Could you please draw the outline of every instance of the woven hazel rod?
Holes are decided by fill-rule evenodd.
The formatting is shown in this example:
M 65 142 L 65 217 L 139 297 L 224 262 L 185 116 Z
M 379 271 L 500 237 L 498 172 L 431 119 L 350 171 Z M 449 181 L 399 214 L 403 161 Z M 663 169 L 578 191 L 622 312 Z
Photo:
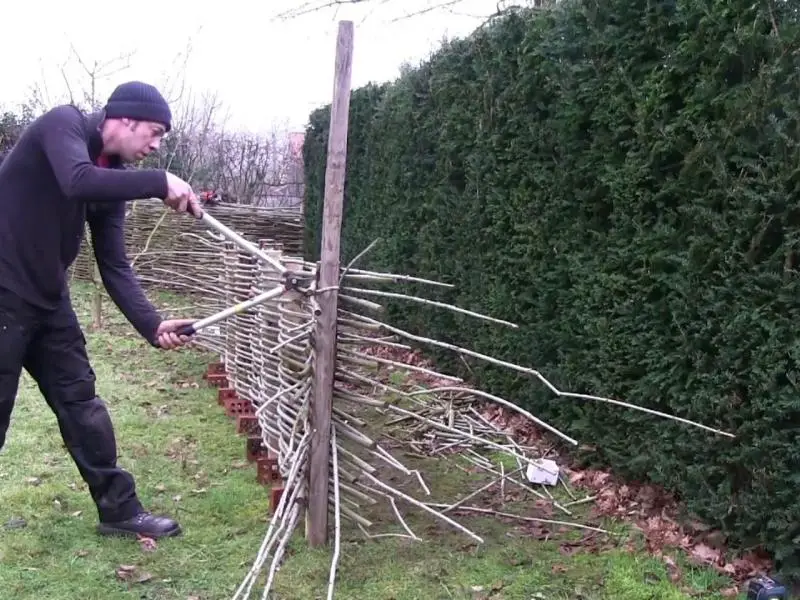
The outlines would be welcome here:
M 577 441 L 544 422 L 539 419 L 524 409 L 504 399 L 482 391 L 473 389 L 449 386 L 439 387 L 416 392 L 409 392 L 410 396 L 418 395 L 422 393 L 427 395 L 447 391 L 458 391 L 470 393 L 481 396 L 512 410 L 524 416 L 531 421 L 553 433 L 562 439 L 576 446 L 579 445 Z
M 389 273 L 385 273 L 356 269 L 351 269 L 343 276 L 343 281 L 354 280 L 389 282 L 395 283 L 400 282 L 409 282 L 420 283 L 435 286 L 449 288 L 453 288 L 455 285 L 412 276 Z
M 416 335 L 368 317 L 361 316 L 361 319 L 379 326 L 384 330 L 400 335 L 408 339 L 449 350 L 459 354 L 476 358 L 495 365 L 500 366 L 536 377 L 557 396 L 585 399 L 609 403 L 627 408 L 644 412 L 693 426 L 721 435 L 734 438 L 733 434 L 709 427 L 693 421 L 635 405 L 603 397 L 562 391 L 558 389 L 537 370 L 504 361 L 452 344 Z
M 553 499 L 549 498 L 539 491 L 532 487 L 530 483 L 523 480 L 519 480 L 514 477 L 508 477 L 507 481 L 513 483 L 542 500 L 549 501 L 553 507 L 568 515 L 574 514 L 566 506 L 561 504 Z M 464 459 L 481 468 L 491 474 L 498 476 L 502 474 L 490 463 L 487 465 L 484 457 L 478 455 L 473 456 L 464 456 Z
M 146 262 L 138 266 L 136 270 L 138 274 L 155 277 L 158 273 L 162 277 L 165 285 L 170 284 L 177 283 L 177 279 L 208 282 L 213 281 L 218 274 L 217 267 L 212 268 L 201 263 L 203 262 L 195 260 L 190 263 L 183 263 L 182 261 L 166 260 L 163 264 L 158 261 Z
M 346 465 L 349 464 L 358 471 L 366 470 L 368 472 L 372 472 L 375 470 L 366 463 L 342 447 L 340 447 L 340 450 L 346 452 L 351 457 L 358 460 L 356 461 L 347 461 L 341 465 L 340 470 L 345 473 L 346 479 L 354 481 L 359 477 L 348 472 Z M 405 472 L 410 474 L 413 473 L 396 461 L 389 461 L 391 465 L 397 467 Z
M 519 326 L 514 323 L 496 318 L 448 304 L 434 301 L 414 296 L 404 294 L 359 288 L 349 287 L 346 286 L 339 289 L 362 294 L 370 294 L 383 297 L 401 299 L 420 303 L 445 309 L 462 314 L 504 325 L 517 329 Z
M 279 356 L 266 356 L 266 347 L 277 340 L 278 332 L 276 328 L 271 326 L 270 321 L 277 321 L 277 305 L 271 300 L 256 307 L 256 323 L 258 360 L 256 383 L 258 387 L 257 399 L 253 406 L 257 411 L 265 399 L 266 394 L 273 391 L 278 381 L 278 375 L 277 371 L 280 363 Z M 259 288 L 265 288 L 272 271 L 272 266 L 262 262 L 258 264 L 257 275 L 257 283 Z
M 419 366 L 402 363 L 352 350 L 348 348 L 342 348 L 340 359 L 343 360 L 352 360 L 358 358 L 363 359 L 365 365 L 371 366 L 375 363 L 385 364 L 400 369 L 407 370 L 460 383 L 463 383 L 463 379 L 456 377 L 444 374 Z
M 310 443 L 310 435 L 306 434 L 300 441 L 296 453 L 291 461 L 292 467 L 286 475 L 285 491 L 281 498 L 270 522 L 270 526 L 265 536 L 253 566 L 233 596 L 233 600 L 250 598 L 251 591 L 273 547 L 277 544 L 270 570 L 270 575 L 264 589 L 264 598 L 271 587 L 276 564 L 280 562 L 283 557 L 283 546 L 279 537 L 284 530 L 294 532 L 299 513 L 297 501 L 303 491 L 303 482 L 308 460 L 308 447 Z
M 522 460 L 528 460 L 527 458 L 518 454 L 509 448 L 474 435 L 467 432 L 457 430 L 447 425 L 430 420 L 415 413 L 393 405 L 389 405 L 389 410 L 395 411 L 412 417 L 430 425 L 435 428 L 448 433 L 478 442 L 479 444 L 484 445 L 521 459 Z
M 354 333 L 348 332 L 344 330 L 336 341 L 343 345 L 353 345 L 357 347 L 374 346 L 385 348 L 393 348 L 406 351 L 411 351 L 412 347 L 405 344 L 390 341 L 383 338 L 372 338 Z
M 192 285 L 184 284 L 180 284 L 180 287 L 184 289 L 189 289 L 201 294 L 213 294 L 213 290 L 210 290 L 206 288 Z M 137 279 L 140 279 L 142 282 L 160 284 L 161 287 L 163 287 L 163 280 L 158 278 L 150 277 L 143 275 L 137 275 Z
M 286 507 L 294 499 L 290 496 L 297 496 L 291 487 L 292 494 L 283 494 L 277 506 L 269 527 L 253 565 L 234 595 L 234 600 L 240 598 L 249 598 L 251 590 L 274 543 L 276 529 L 280 528 L 283 523 L 283 518 Z M 304 466 L 305 458 L 303 450 L 305 444 L 301 443 L 297 455 L 293 461 L 294 469 L 288 474 L 287 483 L 293 485 L 298 473 L 302 473 L 301 467 Z
M 383 306 L 365 299 L 355 297 L 339 293 L 338 299 L 347 304 L 352 304 L 357 307 L 361 307 L 376 313 L 380 313 L 384 312 Z
M 144 254 L 139 254 L 138 256 L 147 258 L 138 262 L 136 266 L 140 269 L 149 265 L 158 264 L 160 260 L 169 259 L 170 264 L 177 264 L 188 267 L 197 266 L 197 261 L 201 262 L 204 269 L 212 270 L 218 266 L 219 257 L 217 248 L 212 248 L 207 251 L 188 250 L 184 251 L 171 249 L 170 250 L 150 251 Z M 186 258 L 191 260 L 182 261 L 181 258 Z
M 359 445 L 367 449 L 371 449 L 375 448 L 376 442 L 363 434 L 344 421 L 334 413 L 332 416 L 332 422 L 342 436 Z M 275 416 L 279 421 L 291 425 L 296 421 L 299 415 L 299 410 L 286 403 L 277 403 L 278 409 Z M 270 424 L 265 422 L 263 426 L 270 427 Z
M 367 324 L 363 324 L 358 321 L 348 319 L 340 315 L 337 319 L 337 325 L 344 328 L 349 327 L 358 328 L 363 330 L 370 331 L 377 333 L 381 330 L 379 326 L 371 326 Z
M 349 370 L 340 365 L 337 369 L 335 382 L 356 382 L 372 386 L 400 397 L 409 397 L 406 392 L 395 387 L 377 380 L 357 373 Z M 424 404 L 419 398 L 413 398 L 414 402 L 421 405 Z
M 508 474 L 504 474 L 485 485 L 464 496 L 459 500 L 449 505 L 446 505 L 441 511 L 443 514 L 457 509 L 471 499 L 477 496 L 491 488 L 499 484 L 508 477 L 518 473 L 524 469 L 524 467 L 510 472 Z
M 333 398 L 336 399 L 372 407 L 385 408 L 388 403 L 384 400 L 377 399 L 350 391 L 334 388 L 333 394 Z
M 435 517 L 447 523 L 478 542 L 483 544 L 483 539 L 472 531 L 438 511 L 408 495 L 386 484 L 379 479 L 365 472 L 364 476 L 374 485 L 381 489 L 370 488 L 363 484 L 358 484 L 380 494 L 382 490 L 386 495 L 393 495 L 429 513 Z

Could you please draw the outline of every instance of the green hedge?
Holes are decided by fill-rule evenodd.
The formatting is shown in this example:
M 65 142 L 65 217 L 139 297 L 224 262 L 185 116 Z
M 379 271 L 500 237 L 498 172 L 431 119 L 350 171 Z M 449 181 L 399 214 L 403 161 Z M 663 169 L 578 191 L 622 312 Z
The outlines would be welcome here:
M 560 2 L 558 10 L 510 14 L 442 47 L 430 60 L 391 83 L 353 91 L 342 259 L 347 261 L 378 236 L 385 240 L 364 259 L 366 265 L 457 283 L 455 292 L 417 291 L 521 324 L 516 331 L 416 305 L 392 303 L 392 319 L 411 330 L 537 368 L 561 389 L 614 397 L 737 432 L 734 440 L 607 404 L 556 398 L 535 380 L 470 361 L 475 382 L 528 408 L 598 450 L 591 458 L 611 465 L 622 475 L 653 481 L 675 491 L 692 512 L 721 529 L 740 547 L 762 544 L 775 553 L 786 573 L 798 572 L 797 537 L 800 533 L 800 281 L 798 275 L 800 156 L 798 145 L 800 18 L 788 2 L 746 0 L 638 3 L 624 0 Z M 312 114 L 306 142 L 308 255 L 317 256 L 329 113 L 328 106 Z M 462 369 L 462 361 L 437 354 L 452 369 Z

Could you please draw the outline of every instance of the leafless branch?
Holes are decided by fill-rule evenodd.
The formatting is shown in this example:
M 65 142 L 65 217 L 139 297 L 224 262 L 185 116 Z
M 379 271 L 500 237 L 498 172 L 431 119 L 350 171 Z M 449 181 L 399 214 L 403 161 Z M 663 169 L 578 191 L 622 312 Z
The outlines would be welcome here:
M 409 0 L 309 0 L 294 8 L 279 13 L 274 17 L 280 20 L 286 20 L 296 18 L 313 13 L 319 13 L 329 9 L 336 11 L 343 6 L 351 5 L 370 5 L 370 11 L 361 21 L 365 20 L 370 16 L 380 7 L 388 5 L 396 6 L 405 11 L 403 14 L 389 18 L 388 22 L 396 22 L 442 10 L 452 14 L 458 14 L 479 19 L 484 19 L 490 16 L 494 16 L 515 8 L 520 8 L 519 4 L 512 4 L 507 0 L 487 0 L 487 12 L 481 15 L 458 12 L 452 9 L 467 2 L 464 0 L 428 0 L 427 5 L 409 9 Z M 552 5 L 556 0 L 522 0 L 523 4 L 536 8 L 542 8 Z

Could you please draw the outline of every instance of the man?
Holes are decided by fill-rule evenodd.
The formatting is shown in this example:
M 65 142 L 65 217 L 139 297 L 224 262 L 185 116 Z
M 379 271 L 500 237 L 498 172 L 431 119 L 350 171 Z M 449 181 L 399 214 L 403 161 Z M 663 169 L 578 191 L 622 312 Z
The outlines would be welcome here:
M 42 395 L 56 416 L 61 435 L 98 509 L 100 534 L 140 535 L 155 538 L 181 533 L 177 522 L 147 513 L 138 500 L 133 477 L 116 465 L 117 451 L 113 427 L 103 400 L 96 395 L 95 375 L 88 361 L 84 338 L 69 297 L 66 274 L 75 259 L 88 221 L 103 283 L 115 303 L 137 331 L 153 346 L 171 350 L 190 340 L 174 332 L 192 320 L 162 320 L 146 297 L 126 258 L 123 233 L 126 201 L 156 197 L 175 210 L 202 217 L 200 206 L 188 183 L 162 170 L 125 170 L 123 164 L 143 159 L 158 148 L 163 135 L 171 129 L 171 112 L 165 100 L 152 85 L 132 81 L 116 88 L 102 111 L 87 116 L 71 105 L 55 107 L 30 124 L 0 166 L 0 416 L 0 448 L 4 445 L 23 367 L 34 378 Z

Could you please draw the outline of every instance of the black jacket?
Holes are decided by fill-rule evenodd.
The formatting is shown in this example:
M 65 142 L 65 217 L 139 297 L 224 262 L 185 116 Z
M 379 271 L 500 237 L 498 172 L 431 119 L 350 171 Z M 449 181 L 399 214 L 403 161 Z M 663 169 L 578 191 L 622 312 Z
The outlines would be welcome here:
M 30 124 L 0 165 L 0 285 L 34 305 L 47 310 L 56 308 L 68 294 L 67 270 L 77 257 L 87 221 L 90 228 L 94 251 L 104 285 L 113 301 L 138 332 L 152 344 L 155 340 L 155 332 L 162 318 L 147 299 L 126 255 L 124 233 L 126 201 L 156 197 L 164 200 L 167 194 L 166 172 L 159 170 L 126 170 L 116 159 L 108 169 L 94 166 L 103 146 L 99 128 L 104 114 L 85 115 L 72 105 L 63 105 L 50 110 Z

